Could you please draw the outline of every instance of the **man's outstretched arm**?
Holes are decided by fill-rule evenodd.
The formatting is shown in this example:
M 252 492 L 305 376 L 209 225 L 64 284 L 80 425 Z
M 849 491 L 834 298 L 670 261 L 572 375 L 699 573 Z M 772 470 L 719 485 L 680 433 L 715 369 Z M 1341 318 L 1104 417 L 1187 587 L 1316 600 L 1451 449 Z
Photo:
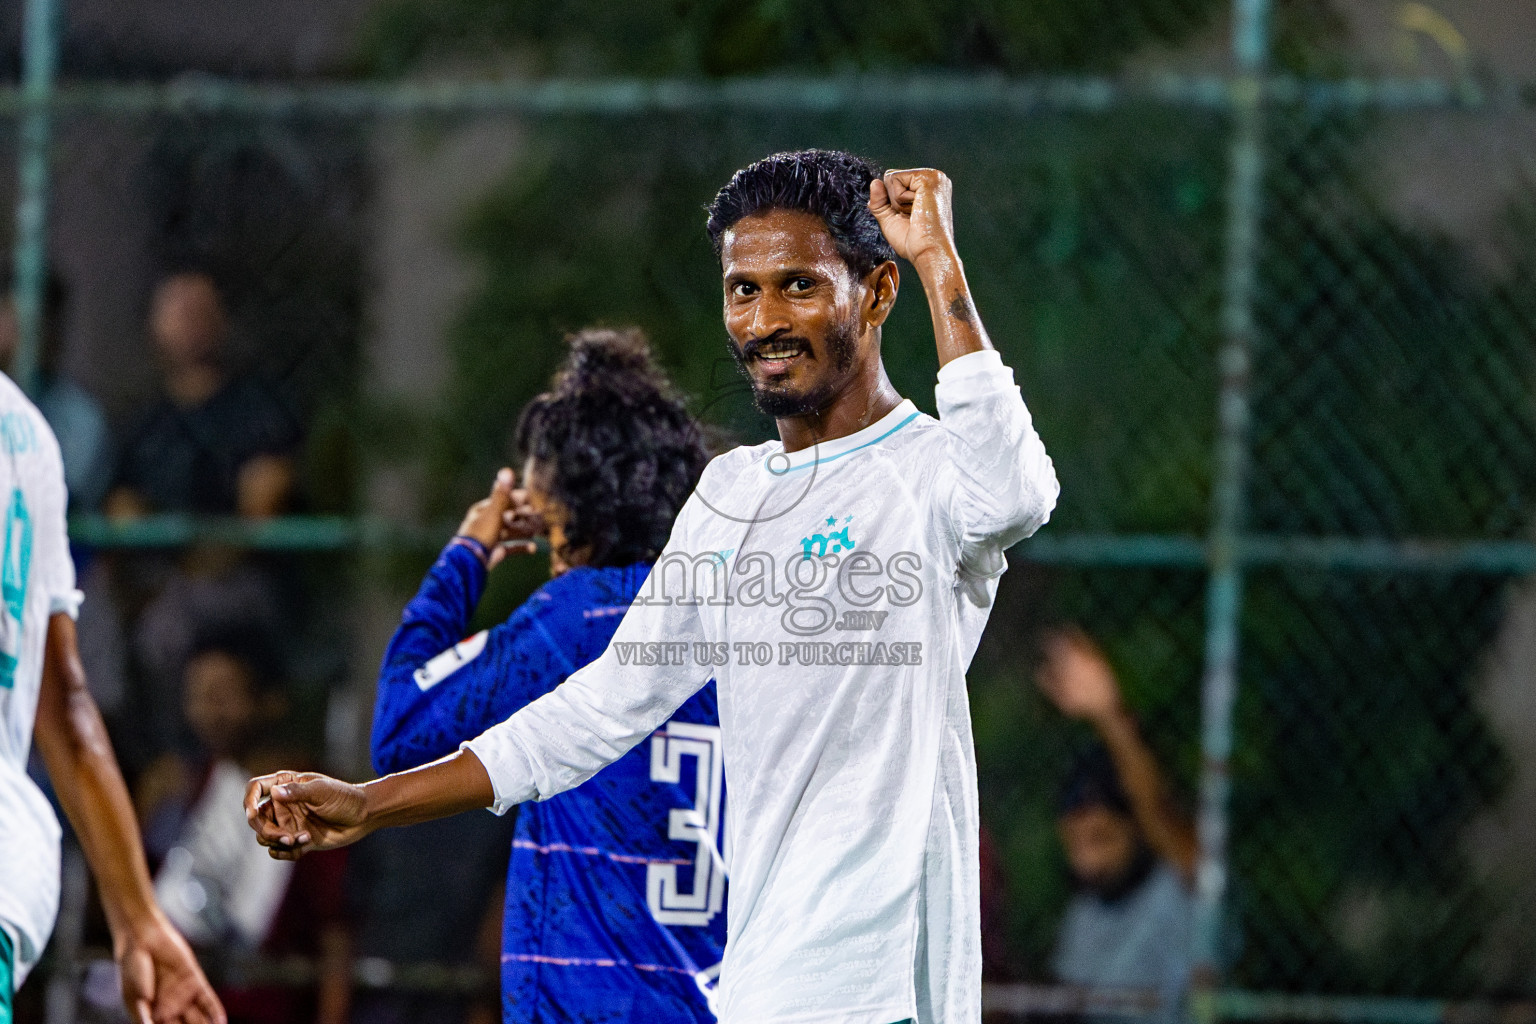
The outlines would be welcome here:
M 686 589 L 688 583 L 675 569 L 693 564 L 686 544 L 692 498 L 674 524 L 672 539 L 652 570 L 652 585 L 632 604 L 605 652 L 547 693 L 464 745 L 459 752 L 416 769 L 355 786 L 313 773 L 280 772 L 252 780 L 245 800 L 248 822 L 274 858 L 294 859 L 310 851 L 347 845 L 380 828 L 414 823 L 487 806 L 501 814 L 522 801 L 546 799 L 579 785 L 648 736 L 709 680 L 709 671 L 684 658 L 682 663 L 641 666 L 630 656 L 636 648 L 656 649 L 663 643 L 687 656 L 703 636 L 697 609 L 681 591 L 669 598 L 667 580 Z
M 98 708 L 88 690 L 77 647 L 75 623 L 67 613 L 57 613 L 49 621 L 34 738 L 55 790 L 80 840 L 89 866 L 95 875 L 113 937 L 114 956 L 121 973 L 124 1000 L 136 1024 L 224 1024 L 225 1013 L 187 944 L 157 906 L 133 809 Z
M 278 772 L 251 780 L 244 798 L 248 822 L 275 859 L 295 859 L 309 852 L 349 845 L 380 828 L 421 822 L 487 806 L 501 814 L 522 801 L 546 799 L 581 783 L 645 738 L 708 680 L 708 672 L 692 666 L 625 667 L 612 644 L 599 659 L 574 673 L 561 685 L 464 745 L 459 752 L 413 770 L 395 773 L 358 786 L 314 773 Z M 658 636 L 671 636 L 683 651 L 690 651 L 697 634 L 681 626 L 697 619 L 690 605 L 643 607 L 637 603 L 626 616 L 613 643 L 655 643 Z
M 346 846 L 381 828 L 414 824 L 493 805 L 495 795 L 488 773 L 474 753 L 464 750 L 415 769 L 385 776 L 363 784 L 352 784 L 316 773 L 282 771 L 252 779 L 244 797 L 247 819 L 259 841 L 275 859 L 295 860 L 306 853 Z
M 611 647 L 595 662 L 584 667 L 557 688 L 467 743 L 456 753 L 413 770 L 395 773 L 363 784 L 350 784 L 316 773 L 278 772 L 251 780 L 244 798 L 248 823 L 273 858 L 294 860 L 306 853 L 349 845 L 380 828 L 413 824 L 479 808 L 490 808 L 501 814 L 522 801 L 547 798 L 575 786 L 620 757 L 667 719 L 685 699 L 707 682 L 707 672 L 658 669 L 625 673 Z M 646 617 L 647 609 L 632 609 L 617 635 L 622 644 L 631 620 Z M 683 649 L 691 650 L 693 636 L 684 632 Z

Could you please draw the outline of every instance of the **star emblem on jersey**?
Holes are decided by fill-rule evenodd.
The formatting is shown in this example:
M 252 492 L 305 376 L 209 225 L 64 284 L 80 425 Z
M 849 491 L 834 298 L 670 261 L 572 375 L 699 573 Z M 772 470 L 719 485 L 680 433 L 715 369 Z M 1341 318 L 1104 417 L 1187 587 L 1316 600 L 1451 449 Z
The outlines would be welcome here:
M 815 531 L 809 536 L 801 538 L 803 558 L 824 557 L 828 552 L 837 553 L 856 548 L 856 541 L 850 537 L 849 526 L 853 517 L 850 515 L 840 520 L 835 516 L 828 516 L 825 521 L 826 532 Z M 841 530 L 833 530 L 839 523 L 843 524 Z

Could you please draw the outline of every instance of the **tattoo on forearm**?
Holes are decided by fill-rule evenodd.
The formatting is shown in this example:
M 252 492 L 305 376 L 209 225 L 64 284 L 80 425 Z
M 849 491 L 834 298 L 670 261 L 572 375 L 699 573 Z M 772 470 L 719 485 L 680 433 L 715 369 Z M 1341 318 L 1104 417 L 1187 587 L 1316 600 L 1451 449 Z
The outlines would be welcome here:
M 954 320 L 969 326 L 974 323 L 975 315 L 973 307 L 968 297 L 963 293 L 957 293 L 948 308 L 948 315 Z

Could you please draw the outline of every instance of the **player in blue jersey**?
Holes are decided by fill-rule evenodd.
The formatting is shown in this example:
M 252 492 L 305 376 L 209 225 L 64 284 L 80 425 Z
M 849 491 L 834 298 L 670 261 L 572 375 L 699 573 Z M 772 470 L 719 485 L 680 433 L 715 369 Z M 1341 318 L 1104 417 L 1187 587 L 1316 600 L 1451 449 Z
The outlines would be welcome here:
M 549 391 L 530 402 L 517 427 L 516 446 L 525 458 L 522 489 L 503 469 L 489 497 L 474 505 L 404 613 L 381 670 L 372 737 L 373 762 L 380 773 L 412 768 L 440 758 L 542 695 L 602 653 L 648 573 L 707 458 L 699 431 L 636 331 L 587 330 L 570 338 L 571 352 Z M 520 811 L 508 875 L 502 962 L 504 1020 L 510 1024 L 713 1021 L 709 1000 L 725 943 L 724 867 L 719 848 L 724 794 L 715 688 L 710 682 L 652 736 L 578 789 Z M 464 639 L 489 573 L 510 552 L 531 552 L 540 534 L 549 541 L 552 578 L 502 624 Z

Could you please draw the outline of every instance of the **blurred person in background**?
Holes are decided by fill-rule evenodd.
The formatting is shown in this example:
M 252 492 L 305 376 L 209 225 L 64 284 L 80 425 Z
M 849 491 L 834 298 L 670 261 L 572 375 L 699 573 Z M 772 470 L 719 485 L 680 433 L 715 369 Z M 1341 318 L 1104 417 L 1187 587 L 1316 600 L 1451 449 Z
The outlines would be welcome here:
M 60 899 L 60 827 L 52 807 L 25 770 L 34 737 L 54 791 L 73 827 L 96 880 L 112 936 L 113 958 L 120 972 L 120 995 L 136 1024 L 223 1024 L 224 1013 L 191 951 L 156 902 L 129 796 L 96 705 L 89 692 L 77 650 L 75 620 L 80 601 L 66 533 L 66 490 L 59 448 L 44 418 L 8 377 L 0 380 L 0 494 L 5 494 L 4 550 L 0 555 L 0 1024 L 11 1022 L 14 995 L 40 957 L 54 927 Z
M 287 511 L 294 485 L 294 455 L 301 433 L 298 419 L 253 376 L 233 373 L 227 349 L 229 322 L 220 291 L 210 273 L 194 270 L 171 273 L 154 288 L 149 318 L 149 333 L 162 374 L 162 396 L 128 432 L 107 502 L 108 513 L 121 518 L 161 511 L 265 519 Z
M 227 967 L 255 955 L 274 961 L 293 956 L 313 960 L 319 971 L 314 989 L 226 983 L 217 988 L 232 1024 L 346 1024 L 351 996 L 350 934 L 344 908 L 345 850 L 295 864 L 253 854 L 240 802 L 247 777 L 281 758 L 262 746 L 284 709 L 272 659 L 258 635 L 233 633 L 203 638 L 186 664 L 184 684 L 184 715 L 199 746 L 194 759 L 180 766 L 163 760 L 140 778 L 140 799 L 146 845 L 156 869 L 155 890 L 170 919 L 202 953 Z
M 45 284 L 39 372 L 39 390 L 34 403 L 52 428 L 60 446 L 71 512 L 95 511 L 104 499 L 111 479 L 112 463 L 106 416 L 96 398 L 60 370 L 63 342 L 63 321 L 68 298 L 66 286 L 56 274 L 50 271 Z M 12 372 L 20 341 L 12 282 L 8 275 L 0 275 L 0 366 L 8 375 Z
M 566 677 L 601 654 L 645 581 L 708 457 L 700 431 L 638 330 L 587 329 L 574 335 L 551 388 L 523 409 L 514 444 L 524 457 L 522 490 L 504 468 L 487 498 L 473 505 L 405 612 L 381 669 L 372 738 L 373 763 L 380 773 L 413 768 L 442 757 L 564 682 Z M 684 703 L 661 729 L 580 788 L 520 810 L 507 880 L 502 959 L 503 1019 L 509 1024 L 577 1020 L 614 1022 L 714 1021 L 709 1002 L 725 943 L 725 877 L 719 849 L 723 802 L 716 689 L 711 681 Z M 548 538 L 551 578 L 503 623 L 470 636 L 470 621 L 493 569 L 511 552 L 532 552 L 534 536 Z M 678 832 L 685 813 L 695 823 Z
M 1093 988 L 1152 990 L 1168 1001 L 1158 1019 L 1174 1019 L 1189 980 L 1193 904 L 1192 885 L 1197 859 L 1197 841 L 1192 821 L 1175 803 L 1156 758 L 1124 703 L 1115 673 L 1101 650 L 1083 633 L 1073 628 L 1048 635 L 1037 679 L 1040 690 L 1065 716 L 1089 724 L 1099 742 L 1076 760 L 1061 791 L 1057 826 L 1076 891 L 1060 926 L 1053 970 L 1061 982 Z
M 202 270 L 179 270 L 162 278 L 152 292 L 147 329 L 162 376 L 160 397 L 128 428 L 106 505 L 107 515 L 121 519 L 157 512 L 265 519 L 288 512 L 294 492 L 294 454 L 303 433 L 298 419 L 255 374 L 235 372 L 229 349 L 230 323 L 223 296 L 212 275 Z M 144 764 L 169 751 L 186 752 L 192 740 L 174 714 L 182 704 L 180 681 L 195 638 L 202 632 L 261 628 L 273 635 L 289 635 L 282 622 L 282 576 L 272 559 L 253 559 L 232 548 L 198 544 L 172 557 L 145 553 L 121 559 L 117 579 L 137 686 L 134 703 L 137 763 Z

